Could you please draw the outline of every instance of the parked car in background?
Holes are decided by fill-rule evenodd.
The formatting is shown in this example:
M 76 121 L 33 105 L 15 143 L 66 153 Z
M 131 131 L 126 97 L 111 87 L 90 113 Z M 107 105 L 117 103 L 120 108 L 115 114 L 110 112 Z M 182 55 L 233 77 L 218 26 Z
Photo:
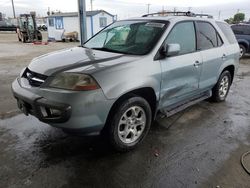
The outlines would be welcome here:
M 250 24 L 234 24 L 236 25 L 232 25 L 231 27 L 235 35 L 240 47 L 240 57 L 243 57 L 245 54 L 250 52 Z
M 230 26 L 226 23 L 209 18 L 200 18 L 200 16 L 184 12 L 182 16 L 160 16 L 156 17 L 149 15 L 137 18 L 115 22 L 102 30 L 87 41 L 84 45 L 47 54 L 34 59 L 20 74 L 12 85 L 12 90 L 20 108 L 26 115 L 30 114 L 35 116 L 41 121 L 66 131 L 89 134 L 100 133 L 106 133 L 111 143 L 117 150 L 122 151 L 133 149 L 145 138 L 153 121 L 158 113 L 168 117 L 196 103 L 209 98 L 215 102 L 225 101 L 239 65 L 239 46 Z
M 16 31 L 17 27 L 14 25 L 8 22 L 4 21 L 0 21 L 0 31 Z

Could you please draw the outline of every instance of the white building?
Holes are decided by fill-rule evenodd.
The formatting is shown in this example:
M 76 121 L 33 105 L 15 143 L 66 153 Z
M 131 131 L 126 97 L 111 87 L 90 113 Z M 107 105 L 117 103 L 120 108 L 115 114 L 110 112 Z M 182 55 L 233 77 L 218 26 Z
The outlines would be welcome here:
M 48 36 L 48 40 L 54 41 L 54 40 L 58 41 L 62 40 L 62 36 L 64 32 L 66 33 L 76 31 L 80 34 L 78 13 L 76 12 L 72 12 L 68 13 L 56 13 L 47 17 Z M 97 10 L 95 11 L 86 11 L 87 21 L 86 20 L 87 32 L 87 38 L 91 37 L 103 28 L 115 21 L 115 16 L 103 10 Z M 79 34 L 78 37 L 79 39 Z

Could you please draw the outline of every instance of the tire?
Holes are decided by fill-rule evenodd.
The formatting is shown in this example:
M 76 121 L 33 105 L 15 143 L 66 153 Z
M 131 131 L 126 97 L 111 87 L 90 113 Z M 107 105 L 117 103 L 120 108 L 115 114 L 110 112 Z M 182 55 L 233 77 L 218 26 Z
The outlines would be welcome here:
M 27 38 L 23 35 L 21 39 L 22 42 L 25 43 L 27 42 L 26 39 Z
M 244 46 L 240 44 L 239 47 L 240 45 L 240 58 L 243 58 L 245 56 L 246 50 L 245 46 Z
M 232 81 L 232 77 L 229 71 L 225 70 L 227 71 L 222 72 L 222 73 L 219 78 L 217 83 L 212 90 L 212 97 L 210 98 L 212 102 L 220 102 L 225 101 L 226 98 L 230 89 L 230 88 Z
M 129 98 L 122 102 L 114 109 L 110 119 L 107 131 L 110 142 L 114 149 L 121 152 L 132 150 L 142 142 L 146 136 L 150 128 L 152 119 L 152 112 L 149 103 L 145 99 L 138 96 L 133 96 Z
M 42 41 L 42 36 L 40 35 L 37 36 L 38 41 Z

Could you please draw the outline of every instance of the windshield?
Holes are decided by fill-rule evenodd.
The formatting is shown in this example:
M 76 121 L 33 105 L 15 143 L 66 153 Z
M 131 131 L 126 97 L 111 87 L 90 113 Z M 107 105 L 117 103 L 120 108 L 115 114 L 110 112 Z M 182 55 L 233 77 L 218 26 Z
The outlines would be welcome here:
M 106 28 L 100 32 L 84 44 L 84 48 L 85 47 L 98 50 L 114 52 L 128 54 L 139 55 L 143 55 L 149 53 L 153 48 L 165 30 L 166 28 L 166 22 L 152 21 L 136 21 L 124 21 L 116 22 Z
M 33 20 L 32 17 L 28 16 L 29 17 L 21 17 L 20 19 L 20 23 L 19 24 L 21 28 L 29 29 L 30 31 L 34 30 Z

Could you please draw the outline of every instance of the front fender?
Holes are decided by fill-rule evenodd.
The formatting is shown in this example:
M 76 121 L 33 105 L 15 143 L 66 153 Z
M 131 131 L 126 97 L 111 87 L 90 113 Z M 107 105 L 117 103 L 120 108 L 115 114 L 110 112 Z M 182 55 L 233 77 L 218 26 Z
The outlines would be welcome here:
M 161 70 L 160 63 L 152 60 L 152 57 L 146 57 L 134 62 L 127 63 L 119 65 L 120 66 L 110 67 L 110 68 L 93 75 L 101 87 L 103 91 L 105 96 L 109 99 L 116 99 L 124 94 L 136 89 L 148 87 L 152 88 L 155 92 L 157 100 L 159 99 L 159 96 L 161 84 Z

